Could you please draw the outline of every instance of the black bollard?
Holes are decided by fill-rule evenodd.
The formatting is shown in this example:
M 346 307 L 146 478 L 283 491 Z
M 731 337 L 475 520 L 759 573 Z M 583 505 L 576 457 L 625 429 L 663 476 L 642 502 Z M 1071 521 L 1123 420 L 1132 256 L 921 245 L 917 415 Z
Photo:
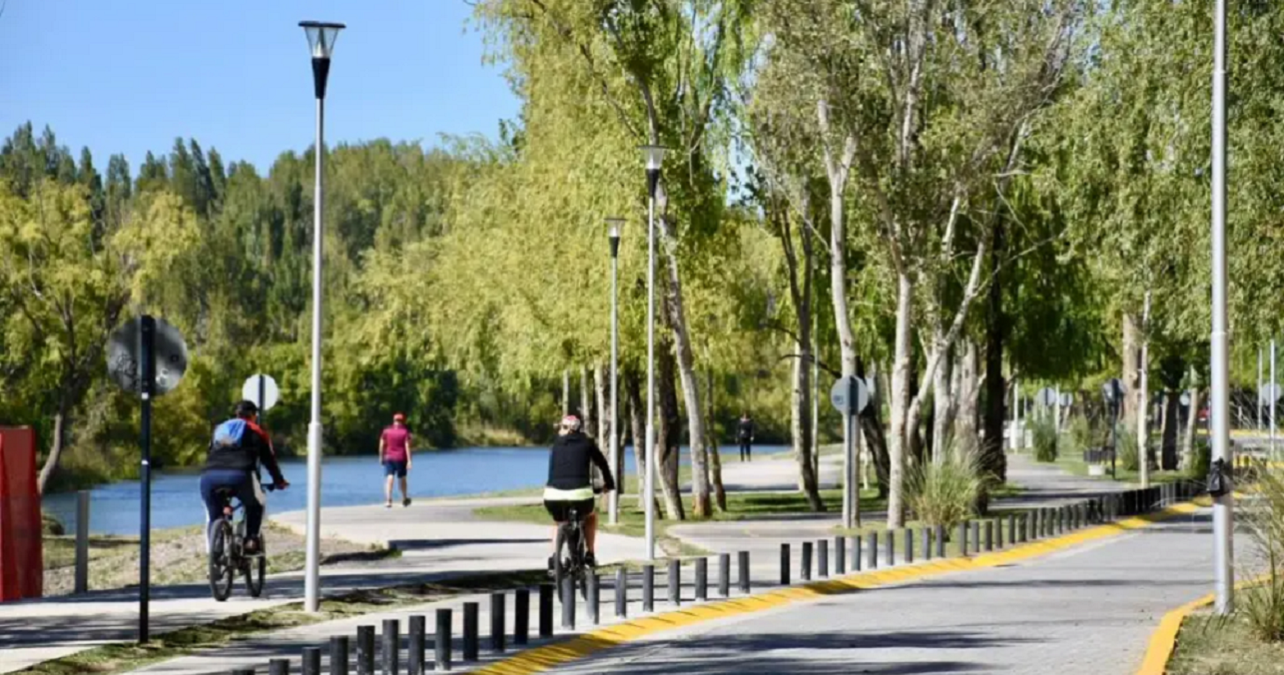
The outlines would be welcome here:
M 555 590 L 553 584 L 541 584 L 539 588 L 538 633 L 540 638 L 551 637 L 553 634 L 553 614 L 554 594 Z
M 288 659 L 271 659 L 269 662 L 269 675 L 289 675 L 290 669 L 290 663 Z
M 478 660 L 479 644 L 479 603 L 475 602 L 464 602 L 463 625 L 462 661 L 467 662 L 474 662 Z
M 725 598 L 729 597 L 730 591 L 730 554 L 726 553 L 719 554 L 719 574 L 718 589 L 720 597 Z
M 1017 520 L 1015 514 L 1009 514 L 1007 517 L 1007 545 L 1010 546 L 1017 543 L 1016 524 Z M 1000 546 L 1003 546 L 1003 537 L 1001 533 L 1000 538 Z
M 971 521 L 971 535 L 970 540 L 973 553 L 979 553 L 981 545 L 980 525 L 980 521 Z
M 965 556 L 968 554 L 968 529 L 969 523 L 965 521 L 959 524 L 959 547 L 960 555 Z
M 985 524 L 984 537 L 984 550 L 988 552 L 993 551 L 994 547 L 994 520 L 987 520 Z
M 878 543 L 877 532 L 869 532 L 867 536 L 867 567 L 871 570 L 877 569 L 879 564 L 878 555 Z
M 925 525 L 920 529 L 921 535 L 921 544 L 923 560 L 932 560 L 931 539 L 931 528 Z
M 827 539 L 822 539 L 817 542 L 817 573 L 818 577 L 823 578 L 829 577 L 829 565 L 828 556 L 829 550 L 828 545 L 829 543 Z
M 305 675 L 321 675 L 321 648 L 317 647 L 308 647 L 303 649 L 302 653 L 301 672 Z
M 945 537 L 945 529 L 943 525 L 935 525 L 933 534 L 936 550 L 936 558 L 945 558 L 945 548 L 946 544 Z
M 371 626 L 358 626 L 357 633 L 357 675 L 374 675 L 375 643 L 375 628 Z
M 441 608 L 436 610 L 436 628 L 434 637 L 435 651 L 434 668 L 439 671 L 448 671 L 452 669 L 452 610 L 448 608 Z
M 843 536 L 836 536 L 834 539 L 835 573 L 838 575 L 844 575 L 846 572 L 846 550 Z
M 349 641 L 347 636 L 333 636 L 330 640 L 330 663 L 329 665 L 330 675 L 349 675 Z
M 863 540 L 860 534 L 858 533 L 851 537 L 851 550 L 852 568 L 854 572 L 861 572 L 863 561 L 862 550 Z
M 595 571 L 590 571 L 586 577 L 586 599 L 588 618 L 595 625 L 600 624 L 600 578 Z
M 530 591 L 525 588 L 515 590 L 514 607 L 514 629 L 513 644 L 518 645 L 528 645 L 529 635 Z
M 647 564 L 643 566 L 642 611 L 647 612 L 653 611 L 654 605 L 654 565 Z
M 400 636 L 398 619 L 385 619 L 382 623 L 382 637 L 381 662 L 383 675 L 398 675 L 399 670 Z
M 782 542 L 780 550 L 780 585 L 787 586 L 790 584 L 790 545 Z
M 504 592 L 493 592 L 490 597 L 490 626 L 491 650 L 497 653 L 503 653 L 506 649 L 506 598 Z
M 751 592 L 751 584 L 750 555 L 748 551 L 738 551 L 738 564 L 739 586 L 741 592 L 747 594 Z
M 561 627 L 565 629 L 574 629 L 576 617 L 576 586 L 574 578 L 568 574 L 562 580 L 560 600 L 561 600 Z
M 668 576 L 667 580 L 668 590 L 668 599 L 669 603 L 675 606 L 680 605 L 681 599 L 681 568 L 679 560 L 670 560 L 668 567 Z
M 809 541 L 802 544 L 802 553 L 800 563 L 800 577 L 802 581 L 811 581 L 811 568 L 813 548 L 813 543 Z
M 426 639 L 426 617 L 422 615 L 411 615 L 409 619 L 408 629 L 407 668 L 409 675 L 422 675 L 427 669 L 425 661 Z
M 628 613 L 627 607 L 628 595 L 628 574 L 625 568 L 621 567 L 617 569 L 615 585 L 615 615 L 618 617 L 626 617 Z
M 702 557 L 695 560 L 695 584 L 694 595 L 696 601 L 703 601 L 707 600 L 708 576 L 707 565 L 708 567 L 708 560 Z
M 885 532 L 887 565 L 890 566 L 895 566 L 895 533 L 892 529 Z

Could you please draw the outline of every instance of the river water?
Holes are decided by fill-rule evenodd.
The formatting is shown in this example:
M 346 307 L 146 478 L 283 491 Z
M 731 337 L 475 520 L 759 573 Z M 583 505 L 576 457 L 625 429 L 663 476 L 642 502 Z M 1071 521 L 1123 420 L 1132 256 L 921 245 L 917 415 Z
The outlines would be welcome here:
M 542 486 L 547 474 L 548 448 L 464 448 L 416 453 L 410 479 L 411 497 L 425 498 L 478 494 Z M 374 456 L 360 457 L 330 457 L 323 461 L 321 494 L 323 508 L 381 503 L 384 471 Z M 151 497 L 151 523 L 153 530 L 204 523 L 204 507 L 199 494 L 199 472 L 169 473 L 153 473 Z M 97 534 L 138 535 L 140 528 L 140 481 L 124 481 L 97 486 L 91 490 L 90 531 Z M 268 511 L 278 513 L 306 508 L 306 462 L 302 459 L 282 461 L 282 470 L 291 487 L 268 495 Z M 70 534 L 76 530 L 76 493 L 59 493 L 46 496 L 42 507 L 60 520 Z M 755 446 L 754 454 L 770 454 L 788 450 L 786 446 Z M 625 452 L 627 472 L 636 472 L 631 445 Z M 690 463 L 684 446 L 682 463 Z

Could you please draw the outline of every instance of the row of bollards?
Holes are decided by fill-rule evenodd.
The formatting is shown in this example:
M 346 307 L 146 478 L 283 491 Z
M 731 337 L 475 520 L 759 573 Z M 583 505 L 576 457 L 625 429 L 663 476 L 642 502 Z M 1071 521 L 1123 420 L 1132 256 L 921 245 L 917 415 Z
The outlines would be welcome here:
M 1175 483 L 1097 496 L 1083 501 L 959 523 L 957 532 L 958 554 L 965 556 L 988 552 L 1147 512 L 1191 498 L 1200 492 L 1198 484 Z M 436 609 L 431 660 L 427 651 L 430 644 L 425 615 L 408 616 L 408 633 L 402 636 L 398 619 L 383 620 L 382 634 L 376 637 L 375 626 L 358 626 L 355 645 L 345 636 L 331 637 L 328 648 L 328 675 L 400 675 L 452 670 L 454 661 L 453 641 L 454 613 L 451 608 Z M 896 564 L 898 536 L 904 563 L 946 557 L 947 529 L 939 525 L 917 528 L 884 531 L 881 540 L 877 532 L 802 542 L 799 569 L 800 579 L 827 578 L 832 574 L 840 575 Z M 537 634 L 541 639 L 554 636 L 554 602 L 560 592 L 562 629 L 576 628 L 577 592 L 582 592 L 588 621 L 600 624 L 601 578 L 595 573 L 586 575 L 581 587 L 569 576 L 559 590 L 550 582 L 537 586 Z M 489 599 L 489 646 L 491 654 L 505 654 L 510 644 L 507 630 L 507 592 L 493 592 Z M 479 602 L 463 602 L 460 660 L 468 664 L 480 660 Z M 530 643 L 531 589 L 513 590 L 513 628 L 510 645 L 521 647 Z M 628 616 L 630 572 L 619 567 L 614 574 L 614 614 L 621 618 Z M 667 601 L 673 607 L 681 606 L 682 561 L 669 560 L 667 572 Z M 731 597 L 732 561 L 729 552 L 718 554 L 716 592 L 721 599 Z M 647 563 L 641 568 L 642 612 L 655 611 L 655 566 Z M 709 559 L 694 559 L 694 600 L 703 601 L 709 599 Z M 738 551 L 735 564 L 737 590 L 744 595 L 751 592 L 749 551 Z M 302 674 L 322 675 L 322 647 L 309 647 L 302 650 Z M 781 543 L 779 584 L 791 585 L 791 544 Z M 270 660 L 267 672 L 271 675 L 289 675 L 291 661 L 279 658 Z M 233 670 L 234 675 L 255 673 L 253 669 Z M 402 665 L 403 643 L 406 660 Z
M 454 613 L 451 608 L 436 609 L 435 632 L 432 636 L 433 658 L 428 658 L 429 637 L 425 615 L 408 616 L 408 634 L 402 637 L 398 619 L 383 620 L 382 634 L 376 637 L 375 626 L 358 626 L 354 648 L 347 636 L 335 636 L 330 639 L 328 675 L 400 675 L 452 670 L 454 662 L 453 627 Z M 578 587 L 574 578 L 566 577 L 559 590 L 551 582 L 538 586 L 537 634 L 541 638 L 553 637 L 554 598 L 560 592 L 562 629 L 574 629 L 576 625 L 577 592 L 584 592 L 587 619 L 595 624 L 600 623 L 600 575 L 594 573 L 585 575 L 583 587 Z M 490 652 L 503 655 L 508 647 L 506 592 L 493 592 L 489 597 Z M 479 602 L 464 602 L 460 657 L 463 663 L 477 662 L 480 657 Z M 529 645 L 531 589 L 513 590 L 514 615 L 511 644 L 517 646 Z M 626 617 L 628 612 L 630 573 L 622 567 L 615 571 L 615 616 Z M 718 556 L 717 594 L 724 599 L 731 596 L 732 554 L 723 553 Z M 681 604 L 681 561 L 671 559 L 668 563 L 667 598 L 673 607 Z M 642 567 L 642 608 L 646 612 L 654 610 L 655 566 L 647 564 Z M 695 600 L 707 600 L 709 596 L 708 559 L 698 557 L 695 561 Z M 322 675 L 322 648 L 303 648 L 301 672 L 305 675 Z M 748 551 L 739 551 L 736 558 L 737 590 L 746 595 L 751 591 Z M 269 660 L 267 672 L 271 675 L 290 674 L 290 659 Z M 254 669 L 232 670 L 233 675 L 254 674 Z M 403 644 L 406 661 L 402 665 Z

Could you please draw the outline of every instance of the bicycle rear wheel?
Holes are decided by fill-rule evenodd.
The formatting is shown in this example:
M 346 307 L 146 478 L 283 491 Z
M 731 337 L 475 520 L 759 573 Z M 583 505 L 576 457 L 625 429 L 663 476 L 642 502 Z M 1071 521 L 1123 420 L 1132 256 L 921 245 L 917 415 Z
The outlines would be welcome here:
M 209 580 L 214 599 L 220 602 L 225 601 L 230 595 L 233 587 L 235 570 L 232 564 L 232 531 L 226 520 L 220 520 L 213 525 L 209 555 Z
M 570 549 L 568 537 L 568 532 L 569 528 L 564 523 L 558 526 L 554 556 L 554 578 L 555 586 L 558 590 L 559 598 L 562 583 L 569 566 L 570 560 Z
M 245 578 L 247 589 L 251 597 L 257 598 L 261 596 L 264 586 L 267 565 L 265 544 L 261 533 L 259 539 L 259 554 L 247 559 L 245 570 Z

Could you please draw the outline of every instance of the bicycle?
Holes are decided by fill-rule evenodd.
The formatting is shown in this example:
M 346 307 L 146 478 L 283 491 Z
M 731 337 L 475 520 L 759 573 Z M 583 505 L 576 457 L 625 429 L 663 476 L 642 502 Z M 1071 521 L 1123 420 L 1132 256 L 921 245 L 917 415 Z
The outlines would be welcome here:
M 586 577 L 590 569 L 586 562 L 587 554 L 586 542 L 584 534 L 583 521 L 577 509 L 569 508 L 567 519 L 558 525 L 553 573 L 557 589 L 561 589 L 565 578 L 569 575 L 580 589 L 583 596 L 587 600 L 587 590 Z
M 243 505 L 238 501 L 234 506 L 232 502 L 234 497 L 232 489 L 222 487 L 215 490 L 215 496 L 223 502 L 222 517 L 210 524 L 209 573 L 209 580 L 214 599 L 220 602 L 225 601 L 230 596 L 237 571 L 244 574 L 248 593 L 255 598 L 260 597 L 263 591 L 267 562 L 262 532 L 260 532 L 258 552 L 247 554 L 244 550 L 246 524 L 244 518 L 234 518 L 235 514 L 243 511 Z M 264 485 L 269 492 L 276 486 Z

